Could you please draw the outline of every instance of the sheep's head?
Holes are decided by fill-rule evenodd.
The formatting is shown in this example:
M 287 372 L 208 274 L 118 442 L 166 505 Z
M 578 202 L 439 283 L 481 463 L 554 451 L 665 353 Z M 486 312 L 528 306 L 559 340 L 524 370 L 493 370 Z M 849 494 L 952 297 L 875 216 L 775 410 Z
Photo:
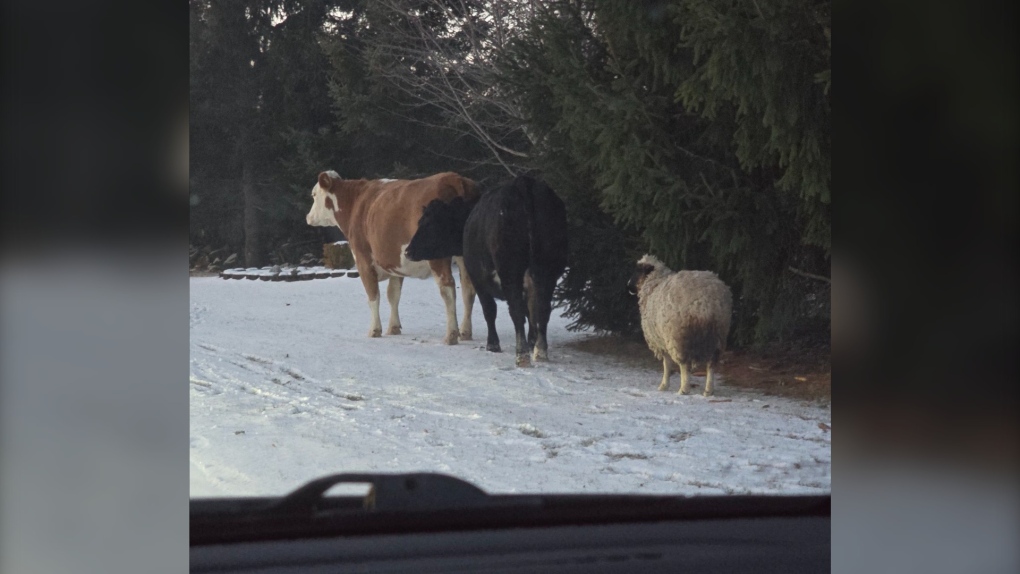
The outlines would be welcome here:
M 628 292 L 635 296 L 639 293 L 646 278 L 655 271 L 666 269 L 665 265 L 654 256 L 645 254 L 638 262 L 635 270 L 627 284 Z

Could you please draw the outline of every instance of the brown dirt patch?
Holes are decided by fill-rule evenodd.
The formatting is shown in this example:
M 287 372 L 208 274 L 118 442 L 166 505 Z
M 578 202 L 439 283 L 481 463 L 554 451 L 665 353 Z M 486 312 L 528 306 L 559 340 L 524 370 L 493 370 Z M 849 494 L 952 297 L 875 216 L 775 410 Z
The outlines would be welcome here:
M 831 372 L 830 351 L 828 346 L 788 343 L 765 346 L 759 349 L 740 349 L 725 352 L 722 356 L 720 370 L 724 380 L 722 385 L 759 390 L 766 395 L 779 396 L 829 403 L 831 399 Z M 661 364 L 644 343 L 610 335 L 589 337 L 567 343 L 566 346 L 581 352 L 611 357 L 631 366 L 653 370 L 661 374 Z M 704 376 L 704 367 L 697 367 L 694 374 Z

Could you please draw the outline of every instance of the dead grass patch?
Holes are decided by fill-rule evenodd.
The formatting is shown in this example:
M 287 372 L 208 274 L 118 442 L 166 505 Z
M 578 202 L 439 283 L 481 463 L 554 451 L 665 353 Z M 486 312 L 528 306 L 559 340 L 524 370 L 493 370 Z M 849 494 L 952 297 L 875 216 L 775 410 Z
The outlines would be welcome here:
M 788 344 L 771 345 L 758 349 L 739 349 L 725 352 L 721 359 L 720 371 L 723 378 L 723 385 L 757 390 L 767 395 L 826 402 L 831 402 L 831 365 L 829 347 L 821 345 Z M 654 383 L 661 374 L 661 364 L 644 343 L 612 335 L 584 337 L 564 345 L 580 352 L 608 357 L 630 366 L 654 371 L 657 375 L 650 378 L 649 387 L 654 388 Z M 704 366 L 695 369 L 694 375 L 705 376 Z

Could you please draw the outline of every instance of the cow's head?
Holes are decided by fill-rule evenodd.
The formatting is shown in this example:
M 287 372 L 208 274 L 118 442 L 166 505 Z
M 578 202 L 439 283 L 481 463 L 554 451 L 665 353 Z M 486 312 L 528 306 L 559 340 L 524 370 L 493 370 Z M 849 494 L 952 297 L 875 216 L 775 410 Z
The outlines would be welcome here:
M 463 234 L 466 221 L 473 203 L 467 203 L 460 197 L 455 197 L 449 204 L 437 199 L 424 206 L 422 215 L 418 223 L 418 228 L 405 251 L 405 256 L 412 261 L 417 261 L 446 258 L 463 255 Z
M 334 185 L 340 181 L 340 177 L 335 171 L 327 171 L 319 174 L 318 180 L 311 193 L 313 204 L 306 217 L 307 224 L 313 226 L 325 226 L 329 227 L 337 225 L 337 221 L 333 212 L 340 210 L 336 194 L 333 190 Z

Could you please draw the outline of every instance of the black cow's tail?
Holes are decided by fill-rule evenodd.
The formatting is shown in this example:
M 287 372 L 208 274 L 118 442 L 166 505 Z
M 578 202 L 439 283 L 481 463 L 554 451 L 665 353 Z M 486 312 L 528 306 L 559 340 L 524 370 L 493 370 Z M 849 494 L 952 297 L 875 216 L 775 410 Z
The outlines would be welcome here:
M 533 188 L 529 186 L 525 195 L 525 208 L 527 212 L 528 229 L 529 251 L 530 261 L 533 265 L 535 261 L 538 246 L 536 240 L 536 232 L 537 224 L 536 213 Z

